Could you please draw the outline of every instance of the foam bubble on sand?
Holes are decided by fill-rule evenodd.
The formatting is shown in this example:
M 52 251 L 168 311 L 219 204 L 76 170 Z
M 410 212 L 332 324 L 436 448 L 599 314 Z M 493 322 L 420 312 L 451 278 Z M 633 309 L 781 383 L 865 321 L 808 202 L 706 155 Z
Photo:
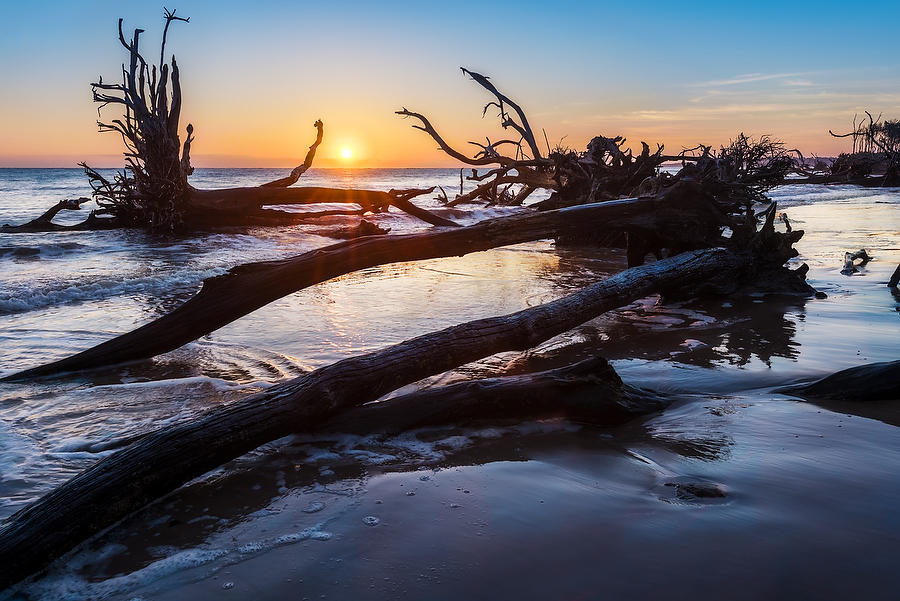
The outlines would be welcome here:
M 315 513 L 320 511 L 325 508 L 325 504 L 321 502 L 311 502 L 307 507 L 303 509 L 303 512 L 308 513 Z
M 319 526 L 308 528 L 299 532 L 282 535 L 274 539 L 274 545 L 280 545 L 291 544 L 307 540 L 326 541 L 331 539 L 333 535 L 329 532 L 321 530 Z
M 303 446 L 302 450 L 308 455 L 303 462 L 308 465 L 317 465 L 321 474 L 332 473 L 331 466 L 341 461 L 351 460 L 372 466 L 379 466 L 395 463 L 434 463 L 444 461 L 448 455 L 470 447 L 482 440 L 497 439 L 507 435 L 526 435 L 565 431 L 577 431 L 581 427 L 566 420 L 558 419 L 525 422 L 516 426 L 454 429 L 441 436 L 441 429 L 427 428 L 404 432 L 395 436 L 322 433 L 314 435 L 293 435 L 287 444 Z

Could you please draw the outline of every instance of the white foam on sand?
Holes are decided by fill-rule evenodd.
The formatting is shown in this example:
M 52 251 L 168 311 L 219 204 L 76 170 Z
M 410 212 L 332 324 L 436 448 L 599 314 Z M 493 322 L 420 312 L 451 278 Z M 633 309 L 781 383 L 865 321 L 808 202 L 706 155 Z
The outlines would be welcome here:
M 156 555 L 163 554 L 167 555 L 134 572 L 115 576 L 104 581 L 96 582 L 86 580 L 77 573 L 85 566 L 126 550 L 123 545 L 109 545 L 96 552 L 82 552 L 63 558 L 52 567 L 47 575 L 38 581 L 24 586 L 19 592 L 36 601 L 98 601 L 114 595 L 124 595 L 148 586 L 161 579 L 188 570 L 209 566 L 199 578 L 224 567 L 258 555 L 274 548 L 309 540 L 326 541 L 332 539 L 333 534 L 324 530 L 321 523 L 297 532 L 291 532 L 264 539 L 243 543 L 233 548 L 196 548 L 177 551 L 167 546 L 153 548 Z M 0 601 L 11 601 L 18 598 L 12 590 L 0 595 Z

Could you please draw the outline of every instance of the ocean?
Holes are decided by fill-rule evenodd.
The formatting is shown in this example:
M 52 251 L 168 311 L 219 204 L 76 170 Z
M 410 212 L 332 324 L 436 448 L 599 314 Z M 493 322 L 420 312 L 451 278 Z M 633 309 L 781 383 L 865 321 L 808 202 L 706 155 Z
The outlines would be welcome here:
M 196 480 L 89 541 L 20 590 L 0 593 L 0 599 L 104 599 L 337 598 L 693 598 L 703 590 L 731 599 L 890 598 L 899 583 L 895 568 L 900 532 L 900 408 L 889 403 L 819 406 L 771 392 L 774 388 L 864 363 L 900 357 L 900 297 L 884 286 L 900 259 L 900 190 L 788 184 L 770 192 L 795 229 L 806 230 L 794 262 L 810 264 L 809 282 L 828 299 L 746 297 L 660 305 L 654 296 L 598 318 L 525 354 L 503 353 L 429 380 L 430 384 L 501 373 L 517 362 L 549 367 L 598 353 L 610 359 L 624 381 L 678 396 L 667 411 L 619 428 L 591 428 L 558 420 L 408 433 L 400 436 L 298 435 L 275 441 Z M 623 268 L 623 252 L 588 248 L 558 248 L 548 239 L 459 257 L 387 265 L 349 274 L 285 297 L 193 343 L 157 358 L 95 372 L 0 386 L 0 520 L 108 454 L 116 441 L 185 419 L 321 366 L 456 323 L 517 311 L 564 295 Z M 57 359 L 144 324 L 194 295 L 203 280 L 241 263 L 292 256 L 331 243 L 315 224 L 163 237 L 132 231 L 0 234 L 0 376 Z M 89 195 L 87 181 L 79 169 L 0 169 L 0 223 L 25 223 L 62 198 Z M 451 198 L 460 185 L 458 169 L 312 169 L 297 184 L 384 190 L 441 185 Z M 191 182 L 201 188 L 259 184 L 284 175 L 284 169 L 198 169 Z M 709 482 L 724 490 L 724 497 L 691 500 L 674 494 L 681 481 Z M 372 218 L 395 233 L 423 230 L 429 226 L 395 211 Z M 464 224 L 522 209 L 476 207 L 451 213 Z M 842 275 L 843 253 L 864 248 L 874 259 L 855 274 Z M 60 215 L 59 221 L 78 222 L 90 207 Z M 438 210 L 441 203 L 427 196 L 414 201 Z

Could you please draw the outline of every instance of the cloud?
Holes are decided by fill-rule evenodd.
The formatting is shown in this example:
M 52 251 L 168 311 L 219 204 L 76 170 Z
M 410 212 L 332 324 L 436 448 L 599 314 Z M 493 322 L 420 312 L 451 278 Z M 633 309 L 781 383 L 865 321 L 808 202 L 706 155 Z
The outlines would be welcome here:
M 726 86 L 737 85 L 756 82 L 793 77 L 804 75 L 804 73 L 779 73 L 771 74 L 752 73 L 735 76 L 729 79 L 709 81 L 691 84 L 696 87 L 717 86 Z

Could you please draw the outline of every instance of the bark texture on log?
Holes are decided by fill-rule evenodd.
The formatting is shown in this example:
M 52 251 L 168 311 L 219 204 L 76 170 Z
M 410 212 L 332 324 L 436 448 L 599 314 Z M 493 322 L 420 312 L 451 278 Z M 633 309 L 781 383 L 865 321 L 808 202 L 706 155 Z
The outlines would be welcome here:
M 477 320 L 420 336 L 385 349 L 341 361 L 210 412 L 194 420 L 153 432 L 131 445 L 103 459 L 62 486 L 14 514 L 0 529 L 0 589 L 13 584 L 41 569 L 80 542 L 190 480 L 269 441 L 297 431 L 311 428 L 349 407 L 370 402 L 398 388 L 498 352 L 527 349 L 614 308 L 670 287 L 692 287 L 722 271 L 738 279 L 753 258 L 748 254 L 735 254 L 720 248 L 690 252 L 644 266 L 629 269 L 568 296 L 505 316 Z
M 384 212 L 392 205 L 432 225 L 439 226 L 458 227 L 457 223 L 416 206 L 409 199 L 417 194 L 406 191 L 383 191 L 327 188 L 310 186 L 301 188 L 271 187 L 262 186 L 213 190 L 192 189 L 185 204 L 184 215 L 185 224 L 192 228 L 214 225 L 243 225 L 263 214 L 272 221 L 281 216 L 289 223 L 299 218 L 300 214 L 262 208 L 266 206 L 281 205 L 305 205 L 326 203 L 337 204 L 358 204 L 364 212 Z M 416 193 L 424 193 L 429 190 L 417 190 Z
M 464 425 L 483 420 L 517 420 L 564 416 L 574 421 L 595 425 L 617 425 L 638 417 L 661 410 L 670 404 L 670 399 L 653 392 L 636 388 L 623 383 L 615 371 L 603 357 L 593 357 L 565 367 L 539 372 L 466 381 L 417 391 L 385 401 L 351 409 L 324 423 L 318 430 L 364 434 L 376 432 L 394 434 L 419 428 L 449 425 Z
M 366 237 L 335 244 L 288 259 L 239 265 L 222 276 L 206 280 L 199 293 L 171 312 L 137 329 L 62 360 L 5 377 L 2 381 L 20 380 L 63 372 L 90 369 L 150 357 L 173 350 L 215 330 L 275 300 L 304 288 L 360 269 L 397 262 L 453 256 L 590 229 L 621 231 L 665 232 L 688 248 L 704 245 L 719 222 L 720 212 L 690 185 L 670 189 L 660 198 L 628 199 L 583 205 L 552 211 L 492 219 L 467 227 L 404 235 Z

